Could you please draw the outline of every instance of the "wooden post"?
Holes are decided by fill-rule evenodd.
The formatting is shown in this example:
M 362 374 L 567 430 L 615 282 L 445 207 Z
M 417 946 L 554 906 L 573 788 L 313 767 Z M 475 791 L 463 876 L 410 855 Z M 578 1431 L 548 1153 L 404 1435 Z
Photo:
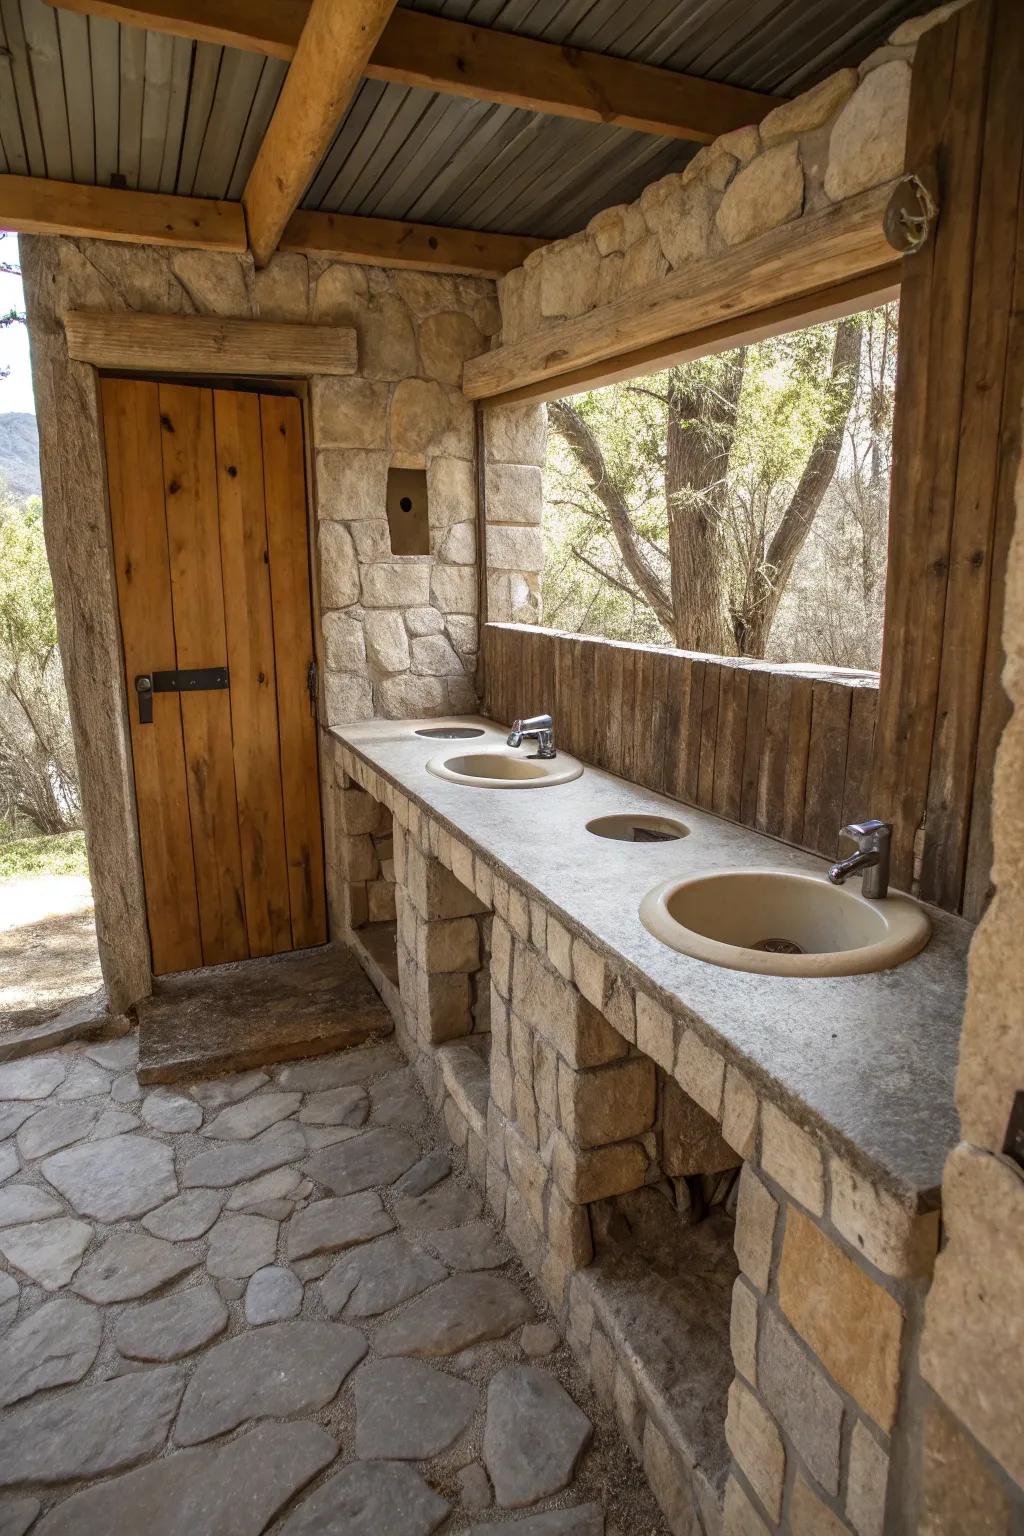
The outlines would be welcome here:
M 135 807 L 126 699 L 96 374 L 90 366 L 69 360 L 59 310 L 60 256 L 57 242 L 30 237 L 20 241 L 21 261 L 31 344 L 34 391 L 38 416 L 45 536 L 53 583 L 59 639 L 81 786 L 84 827 L 95 903 L 100 964 L 111 1010 L 120 1013 L 151 991 L 150 953 Z
M 1018 317 L 1023 266 L 1020 191 L 1024 144 L 1018 85 L 1024 70 L 1024 15 L 1015 0 L 979 0 L 921 38 L 915 64 L 908 133 L 907 168 L 933 178 L 942 212 L 933 241 L 905 261 L 894 426 L 885 630 L 870 812 L 894 822 L 893 881 L 907 889 L 916 876 L 921 897 L 977 919 L 984 905 L 991 854 L 988 810 L 996 742 L 1004 713 L 998 663 L 1004 572 L 1012 505 L 1021 368 Z M 968 870 L 971 900 L 963 904 Z
M 314 0 L 272 118 L 242 195 L 253 258 L 260 268 L 270 261 L 287 223 L 306 190 L 352 98 L 376 44 L 394 8 L 395 0 Z

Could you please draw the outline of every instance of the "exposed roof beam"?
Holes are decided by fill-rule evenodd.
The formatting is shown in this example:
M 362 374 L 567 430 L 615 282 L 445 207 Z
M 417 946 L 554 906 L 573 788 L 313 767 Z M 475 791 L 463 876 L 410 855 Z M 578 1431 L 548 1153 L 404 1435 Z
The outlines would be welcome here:
M 671 342 L 670 352 L 681 355 L 687 351 L 687 337 L 729 321 L 740 335 L 746 328 L 741 320 L 804 294 L 810 295 L 865 274 L 886 270 L 884 286 L 891 286 L 894 251 L 886 235 L 883 221 L 895 184 L 887 184 L 783 226 L 749 242 L 687 265 L 642 292 L 625 296 L 599 308 L 467 361 L 463 372 L 463 391 L 471 400 L 501 398 L 540 385 L 533 397 L 560 392 L 550 385 L 569 375 L 568 387 L 577 387 L 582 371 L 604 364 L 593 372 L 614 371 L 608 365 L 641 347 L 656 349 L 659 343 Z
M 0 173 L 0 230 L 90 237 L 125 242 L 201 248 L 242 253 L 248 248 L 242 204 L 90 186 Z M 542 241 L 521 237 L 384 220 L 300 211 L 290 218 L 280 245 L 283 250 L 366 264 L 496 277 L 519 265 Z
M 706 142 L 731 129 L 760 121 L 780 98 L 654 67 L 475 26 L 403 8 L 393 13 L 363 73 L 370 77 L 561 116 L 613 124 L 657 135 Z M 47 3 L 156 30 L 255 51 L 286 60 L 293 58 L 311 0 L 52 0 Z
M 255 264 L 263 267 L 271 258 L 288 221 L 298 205 L 334 135 L 395 4 L 395 0 L 313 0 L 270 123 L 241 196 Z
M 530 252 L 546 242 L 525 237 L 406 223 L 399 221 L 299 210 L 293 215 L 282 234 L 280 250 L 378 266 L 414 268 L 497 278 L 521 263 Z
M 416 11 L 396 10 L 366 70 L 370 77 L 582 120 L 607 123 L 649 133 L 705 143 L 732 129 L 760 121 L 779 102 L 778 98 L 659 68 L 440 18 Z
M 187 197 L 90 186 L 38 178 L 0 174 L 0 229 L 22 233 L 63 234 L 134 243 L 192 247 L 243 253 L 248 247 L 241 204 Z
M 310 9 L 311 0 L 45 0 L 54 7 L 167 34 L 256 52 L 288 61 L 293 57 Z

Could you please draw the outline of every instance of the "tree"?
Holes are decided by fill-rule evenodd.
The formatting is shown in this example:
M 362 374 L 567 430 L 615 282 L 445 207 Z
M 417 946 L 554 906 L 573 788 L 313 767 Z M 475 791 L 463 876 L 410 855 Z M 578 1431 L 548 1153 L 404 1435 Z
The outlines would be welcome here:
M 40 501 L 36 496 L 20 507 L 0 484 L 0 816 L 12 824 L 27 822 L 40 833 L 62 832 L 79 824 L 78 781 L 56 631 L 52 586 L 44 547 Z
M 738 655 L 765 656 L 769 635 L 785 588 L 835 474 L 858 381 L 863 331 L 862 317 L 858 315 L 842 320 L 836 325 L 828 387 L 821 414 L 821 423 L 797 486 L 769 538 L 765 529 L 755 556 L 747 561 L 742 589 L 731 605 L 731 625 Z
M 627 600 L 631 619 L 620 618 L 617 634 L 645 608 L 663 633 L 681 648 L 715 654 L 765 656 L 780 603 L 836 474 L 859 385 L 865 317 L 857 316 L 681 366 L 632 385 L 617 386 L 549 405 L 549 424 L 569 452 L 553 457 L 549 499 L 568 514 L 570 538 L 549 538 L 550 568 L 545 574 L 545 609 L 550 621 L 572 607 L 571 566 L 587 592 L 587 616 L 604 607 L 599 587 L 613 588 L 621 616 Z
M 829 664 L 877 670 L 881 659 L 898 330 L 898 307 L 894 303 L 865 314 L 858 388 L 847 420 L 845 438 L 835 475 L 780 604 L 772 638 L 772 650 L 783 644 L 790 656 L 807 657 Z

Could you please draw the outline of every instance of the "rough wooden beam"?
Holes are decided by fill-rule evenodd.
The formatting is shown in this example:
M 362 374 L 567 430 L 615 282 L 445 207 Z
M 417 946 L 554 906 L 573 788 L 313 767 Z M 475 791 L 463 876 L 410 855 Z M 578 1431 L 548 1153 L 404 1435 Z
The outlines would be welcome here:
M 581 120 L 610 123 L 657 135 L 706 142 L 731 129 L 760 121 L 781 98 L 585 50 L 570 48 L 402 8 L 391 16 L 364 72 L 370 77 Z M 307 0 L 57 0 L 47 0 L 52 5 L 176 35 L 242 48 L 289 60 L 293 57 L 310 7 Z
M 495 398 L 669 340 L 677 341 L 681 352 L 690 333 L 755 314 L 770 307 L 892 265 L 894 253 L 883 231 L 883 217 L 893 189 L 891 183 L 785 226 L 758 239 L 683 268 L 644 290 L 621 298 L 594 311 L 468 361 L 464 369 L 463 390 L 470 399 Z
M 137 313 L 102 314 L 70 311 L 64 316 L 69 357 L 102 368 L 210 375 L 249 375 L 263 377 L 307 377 L 313 375 L 352 375 L 357 365 L 356 332 L 350 327 Z
M 373 78 L 537 111 L 704 143 L 732 129 L 760 121 L 779 102 L 779 98 L 593 52 L 561 46 L 404 9 L 395 12 L 372 57 L 367 74 Z
M 60 234 L 134 243 L 192 247 L 240 253 L 248 248 L 242 204 L 75 184 L 0 174 L 0 228 L 22 233 Z M 545 242 L 536 239 L 378 219 L 300 211 L 290 218 L 280 243 L 283 250 L 364 264 L 496 277 L 521 264 L 527 255 Z
M 51 6 L 175 36 L 256 52 L 288 61 L 293 57 L 310 8 L 310 0 L 45 0 Z
M 521 264 L 528 254 L 546 242 L 530 238 L 447 228 L 387 220 L 300 210 L 290 218 L 278 247 L 282 250 L 377 266 L 413 268 L 491 277 L 498 277 Z
M 298 205 L 334 135 L 395 4 L 395 0 L 313 0 L 310 10 L 268 129 L 246 184 L 242 199 L 254 259 L 261 268 L 271 259 L 287 222 Z
M 244 216 L 240 204 L 205 199 L 90 186 L 8 174 L 0 175 L 0 228 L 20 233 L 59 234 L 99 238 L 138 244 L 195 247 L 228 252 L 245 252 L 247 245 Z
M 900 261 L 818 291 L 798 295 L 739 318 L 733 317 L 712 325 L 637 348 L 608 360 L 602 360 L 508 392 L 487 403 L 537 403 L 622 382 L 659 370 L 755 343 L 800 328 L 829 322 L 899 299 L 902 270 Z

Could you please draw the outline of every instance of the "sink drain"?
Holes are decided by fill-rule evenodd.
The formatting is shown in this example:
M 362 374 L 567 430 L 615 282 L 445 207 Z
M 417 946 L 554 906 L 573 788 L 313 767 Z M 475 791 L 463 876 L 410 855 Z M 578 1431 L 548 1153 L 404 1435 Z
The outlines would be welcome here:
M 791 941 L 783 938 L 766 938 L 750 946 L 754 950 L 771 953 L 799 955 L 805 952 L 802 947 Z

